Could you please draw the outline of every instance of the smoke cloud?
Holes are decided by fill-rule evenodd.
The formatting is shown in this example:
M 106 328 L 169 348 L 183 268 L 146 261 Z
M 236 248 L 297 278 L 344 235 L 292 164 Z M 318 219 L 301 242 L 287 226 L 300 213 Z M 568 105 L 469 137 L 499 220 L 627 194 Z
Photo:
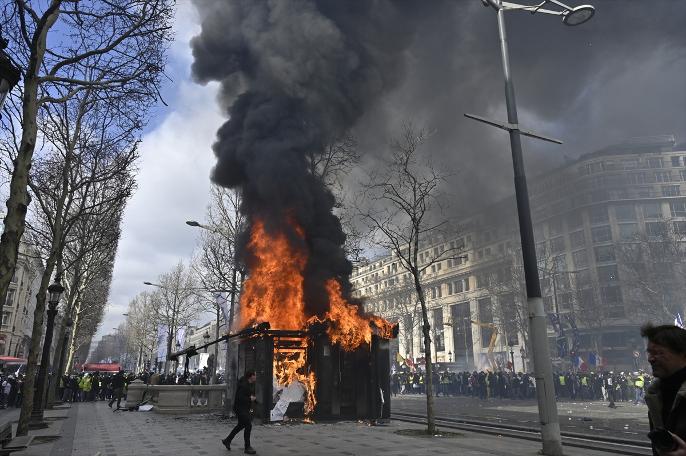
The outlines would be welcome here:
M 321 278 L 337 277 L 348 294 L 350 265 L 340 249 L 344 238 L 339 221 L 332 214 L 334 196 L 307 172 L 305 154 L 352 130 L 366 161 L 371 163 L 386 148 L 402 121 L 410 120 L 436 131 L 430 142 L 432 159 L 455 174 L 447 187 L 459 212 L 471 212 L 513 193 L 512 170 L 507 133 L 462 117 L 465 111 L 506 120 L 501 64 L 495 12 L 477 0 L 232 0 L 194 0 L 202 20 L 202 32 L 191 41 L 194 55 L 193 74 L 198 82 L 219 81 L 222 87 L 221 103 L 229 119 L 219 130 L 214 148 L 218 161 L 211 178 L 220 185 L 243 188 L 247 215 L 263 217 L 268 225 L 281 223 L 284 211 L 290 211 L 304 229 L 311 256 L 307 280 L 307 301 L 315 315 L 324 303 Z M 682 142 L 686 136 L 686 30 L 681 19 L 686 16 L 686 2 L 671 0 L 637 1 L 595 0 L 596 14 L 587 24 L 568 28 L 556 17 L 507 12 L 508 39 L 521 123 L 525 128 L 565 140 L 563 147 L 525 138 L 524 147 L 529 176 L 540 174 L 582 154 L 635 136 L 675 134 Z
M 218 131 L 214 151 L 218 161 L 211 178 L 221 186 L 242 188 L 244 201 L 242 209 L 252 220 L 263 219 L 268 230 L 289 231 L 284 221 L 291 216 L 303 228 L 309 256 L 305 277 L 305 300 L 308 314 L 321 316 L 329 307 L 324 285 L 326 279 L 335 278 L 342 284 L 344 295 L 349 298 L 351 265 L 342 249 L 345 237 L 338 218 L 332 214 L 335 198 L 322 182 L 308 171 L 307 153 L 322 150 L 326 144 L 350 130 L 374 102 L 404 80 L 405 54 L 422 13 L 417 2 L 309 0 L 248 0 L 227 2 L 223 0 L 198 0 L 196 4 L 202 17 L 202 32 L 192 40 L 194 58 L 193 73 L 199 82 L 218 81 L 222 84 L 222 97 L 229 119 Z M 250 267 L 249 251 L 239 253 Z M 294 233 L 289 233 L 295 245 L 301 242 Z

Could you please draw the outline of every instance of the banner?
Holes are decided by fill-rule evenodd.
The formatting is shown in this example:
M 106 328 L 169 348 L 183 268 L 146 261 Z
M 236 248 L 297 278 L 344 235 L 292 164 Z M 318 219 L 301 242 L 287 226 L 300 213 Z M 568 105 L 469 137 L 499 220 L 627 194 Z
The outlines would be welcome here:
M 185 348 L 185 337 L 186 327 L 181 327 L 177 329 L 176 337 L 176 341 L 180 346 L 182 349 Z
M 168 329 L 168 325 L 158 325 L 157 338 L 157 361 L 160 362 L 165 361 L 167 357 L 167 351 Z
M 229 308 L 228 301 L 224 293 L 220 292 L 221 293 L 217 293 L 215 297 L 217 306 L 221 309 L 222 314 L 224 322 L 228 324 L 229 320 Z

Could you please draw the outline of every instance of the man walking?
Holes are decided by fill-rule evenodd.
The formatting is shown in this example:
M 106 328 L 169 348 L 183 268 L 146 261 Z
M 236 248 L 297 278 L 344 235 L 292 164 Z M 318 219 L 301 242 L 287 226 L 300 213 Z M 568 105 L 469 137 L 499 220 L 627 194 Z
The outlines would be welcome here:
M 243 429 L 244 434 L 244 452 L 247 454 L 256 454 L 256 451 L 251 447 L 250 440 L 252 415 L 251 410 L 252 402 L 256 399 L 254 391 L 254 384 L 256 380 L 256 375 L 255 371 L 247 371 L 244 376 L 239 379 L 234 401 L 233 410 L 236 414 L 238 420 L 237 424 L 226 438 L 222 442 L 229 451 L 231 450 L 230 444 L 233 438 Z
M 686 456 L 686 388 L 686 330 L 672 325 L 655 326 L 648 324 L 641 329 L 641 335 L 648 339 L 647 353 L 648 359 L 656 379 L 648 388 L 645 395 L 645 400 L 648 406 L 650 429 L 664 429 L 670 433 L 674 444 L 672 450 L 658 449 L 653 443 L 653 451 L 655 455 L 666 456 Z
M 123 371 L 118 371 L 113 377 L 111 382 L 112 386 L 112 396 L 108 404 L 110 408 L 116 399 L 117 405 L 117 410 L 121 409 L 120 408 L 120 403 L 123 396 L 124 382 Z

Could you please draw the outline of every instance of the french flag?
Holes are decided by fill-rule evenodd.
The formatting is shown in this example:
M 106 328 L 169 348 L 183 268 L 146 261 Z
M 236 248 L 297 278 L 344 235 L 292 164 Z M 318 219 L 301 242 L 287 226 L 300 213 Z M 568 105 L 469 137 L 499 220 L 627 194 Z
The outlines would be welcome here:
M 575 364 L 578 370 L 584 372 L 588 370 L 588 367 L 586 363 L 581 356 L 577 356 L 575 360 Z
M 593 352 L 592 351 L 589 355 L 589 362 L 592 366 L 597 367 L 602 365 L 602 359 L 600 356 Z

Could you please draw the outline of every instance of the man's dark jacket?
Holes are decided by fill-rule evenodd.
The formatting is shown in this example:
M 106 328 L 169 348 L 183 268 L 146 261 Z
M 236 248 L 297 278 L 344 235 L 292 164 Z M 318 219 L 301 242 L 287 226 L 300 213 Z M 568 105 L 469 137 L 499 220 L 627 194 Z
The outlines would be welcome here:
M 242 377 L 239 381 L 235 396 L 233 410 L 238 415 L 249 415 L 251 408 L 251 397 L 254 393 L 253 386 L 246 377 Z
M 649 410 L 649 418 L 651 430 L 657 428 L 664 428 L 679 436 L 681 439 L 686 440 L 686 380 L 682 381 L 678 389 L 670 410 L 665 410 L 664 398 L 663 397 L 660 379 L 657 379 L 646 389 L 645 400 Z M 653 448 L 653 452 L 656 456 L 657 453 Z

